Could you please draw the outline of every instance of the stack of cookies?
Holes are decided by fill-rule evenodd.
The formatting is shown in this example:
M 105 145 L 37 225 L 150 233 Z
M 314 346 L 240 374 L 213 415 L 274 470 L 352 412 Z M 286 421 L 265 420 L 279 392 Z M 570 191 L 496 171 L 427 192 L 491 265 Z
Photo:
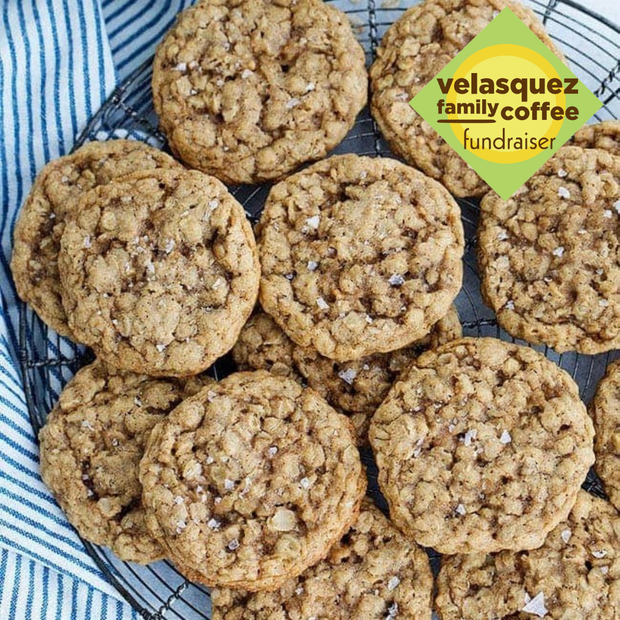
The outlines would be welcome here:
M 122 140 L 89 144 L 45 167 L 36 180 L 16 226 L 12 268 L 18 293 L 58 332 L 93 348 L 98 357 L 115 368 L 157 376 L 187 376 L 202 372 L 231 348 L 254 305 L 258 290 L 259 268 L 255 239 L 242 207 L 217 178 L 184 168 L 169 156 L 141 143 Z
M 344 14 L 319 0 L 201 0 L 180 15 L 156 53 L 153 80 L 154 104 L 175 159 L 142 143 L 120 140 L 89 144 L 43 168 L 16 225 L 12 268 L 18 292 L 54 330 L 92 348 L 97 359 L 68 382 L 40 435 L 42 476 L 82 538 L 107 546 L 122 559 L 145 564 L 167 557 L 186 578 L 212 587 L 214 620 L 430 619 L 433 606 L 441 618 L 620 618 L 620 364 L 611 365 L 588 413 L 572 377 L 534 349 L 489 338 L 464 338 L 454 302 L 462 286 L 464 237 L 456 196 L 482 197 L 478 250 L 483 295 L 508 333 L 528 341 L 588 354 L 614 350 L 620 341 L 620 124 L 611 122 L 585 128 L 507 201 L 500 200 L 406 102 L 507 5 L 559 56 L 532 11 L 505 0 L 428 0 L 408 10 L 387 32 L 370 71 L 371 111 L 394 152 L 407 161 L 350 154 L 323 159 L 346 135 L 366 102 L 368 81 L 362 51 Z M 255 231 L 224 183 L 258 183 L 275 179 Z M 365 497 L 367 480 L 359 453 L 371 446 L 390 519 Z M 604 481 L 613 504 L 579 490 L 592 464 Z M 230 351 L 238 371 L 217 382 L 204 372 Z M 436 583 L 423 547 L 431 547 L 445 555 Z

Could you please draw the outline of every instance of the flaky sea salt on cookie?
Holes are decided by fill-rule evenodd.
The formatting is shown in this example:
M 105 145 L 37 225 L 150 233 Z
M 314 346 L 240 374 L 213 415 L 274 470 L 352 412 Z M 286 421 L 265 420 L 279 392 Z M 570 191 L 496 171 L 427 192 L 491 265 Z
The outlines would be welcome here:
M 318 0 L 203 0 L 180 14 L 176 23 L 162 41 L 155 55 L 153 77 L 153 100 L 162 127 L 174 152 L 189 165 L 212 174 L 229 183 L 254 183 L 282 177 L 305 162 L 322 158 L 344 138 L 367 100 L 367 77 L 364 51 L 353 34 L 347 17 L 335 7 Z
M 489 338 L 464 338 L 422 354 L 399 379 L 371 420 L 369 436 L 379 469 L 379 484 L 389 503 L 391 517 L 400 528 L 419 543 L 447 554 L 529 549 L 542 545 L 546 534 L 567 516 L 593 461 L 593 427 L 575 383 L 568 374 L 535 350 Z
M 402 371 L 418 356 L 424 351 L 461 337 L 462 329 L 456 308 L 452 306 L 447 315 L 437 322 L 427 336 L 402 349 L 386 353 L 379 353 L 349 362 L 338 363 L 317 353 L 314 349 L 295 346 L 293 350 L 293 358 L 297 369 L 307 381 L 308 385 L 324 397 L 332 406 L 350 416 L 355 428 L 358 445 L 366 445 L 368 441 L 368 428 L 373 415 Z
M 607 502 L 581 490 L 569 517 L 549 533 L 543 545 L 538 549 L 518 553 L 506 551 L 496 554 L 474 553 L 470 555 L 444 557 L 437 582 L 438 590 L 436 605 L 441 620 L 478 620 L 482 618 L 530 620 L 541 618 L 549 620 L 583 619 L 592 620 L 615 620 L 620 617 L 620 514 Z
M 68 326 L 66 314 L 61 301 L 62 294 L 58 269 L 58 256 L 60 241 L 67 217 L 75 210 L 80 197 L 90 189 L 136 171 L 163 168 L 182 168 L 179 164 L 168 155 L 141 142 L 125 140 L 112 140 L 88 143 L 71 154 L 48 163 L 39 173 L 19 215 L 14 232 L 14 246 L 11 265 L 12 272 L 18 295 L 33 307 L 42 320 L 62 335 L 75 338 Z
M 481 287 L 485 302 L 496 312 L 500 325 L 513 336 L 538 344 L 547 344 L 559 352 L 574 351 L 593 355 L 620 347 L 620 158 L 602 150 L 563 147 L 506 202 L 492 191 L 483 198 L 478 234 L 478 256 L 481 274 Z
M 198 172 L 163 170 L 131 175 L 97 188 L 81 197 L 76 214 L 66 225 L 61 241 L 59 264 L 64 304 L 71 328 L 80 341 L 92 347 L 100 358 L 116 367 L 157 376 L 182 376 L 200 373 L 232 348 L 243 325 L 254 307 L 259 281 L 259 266 L 253 233 L 242 207 L 217 179 Z
M 113 370 L 98 360 L 79 371 L 63 390 L 58 403 L 51 412 L 40 434 L 41 475 L 70 521 L 82 537 L 96 544 L 109 546 L 121 560 L 143 563 L 153 562 L 164 557 L 163 549 L 145 526 L 140 484 L 138 480 L 138 464 L 152 428 L 186 397 L 214 381 L 205 377 L 184 380 L 172 379 L 155 379 L 142 375 Z
M 417 171 L 393 159 L 343 155 L 333 157 L 312 166 L 275 185 L 268 196 L 258 230 L 262 274 L 260 294 L 261 305 L 297 345 L 314 348 L 323 356 L 342 362 L 402 348 L 427 335 L 434 324 L 446 315 L 461 286 L 462 278 L 463 232 L 458 205 L 441 185 Z
M 276 592 L 247 593 L 233 590 L 216 590 L 212 592 L 213 620 L 269 620 L 289 618 L 331 620 L 380 620 L 400 618 L 409 618 L 417 620 L 430 620 L 433 581 L 428 559 L 424 551 L 401 534 L 381 512 L 368 499 L 363 502 L 359 517 L 342 539 L 334 545 L 325 559 L 307 570 L 297 578 L 289 580 Z
M 315 349 L 300 347 L 291 341 L 270 316 L 259 310 L 246 323 L 232 352 L 233 358 L 240 370 L 267 370 L 277 375 L 288 376 L 308 385 L 326 399 L 336 410 L 349 416 L 354 426 L 357 445 L 367 445 L 368 425 L 373 414 L 402 370 L 423 351 L 440 345 L 463 335 L 457 309 L 453 305 L 447 315 L 435 324 L 427 336 L 408 347 L 387 353 L 376 354 L 353 361 L 338 363 L 321 355 Z
M 249 591 L 274 590 L 326 556 L 332 546 L 355 521 L 366 486 L 366 478 L 348 419 L 336 412 L 312 390 L 303 388 L 292 379 L 276 376 L 264 371 L 234 374 L 185 401 L 152 433 L 139 470 L 148 527 L 161 542 L 178 570 L 190 579 L 211 586 L 241 588 Z

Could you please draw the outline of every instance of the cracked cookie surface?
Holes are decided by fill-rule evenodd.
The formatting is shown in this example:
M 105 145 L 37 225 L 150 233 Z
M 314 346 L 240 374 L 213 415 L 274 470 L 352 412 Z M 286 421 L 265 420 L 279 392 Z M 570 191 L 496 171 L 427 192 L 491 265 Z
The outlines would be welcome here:
M 483 199 L 478 234 L 478 255 L 481 274 L 482 291 L 485 301 L 495 312 L 502 327 L 512 335 L 534 343 L 545 343 L 560 352 L 575 350 L 581 353 L 594 354 L 618 348 L 620 343 L 620 158 L 601 150 L 563 147 L 506 202 L 492 191 Z
M 355 521 L 367 484 L 349 421 L 335 411 L 312 390 L 302 388 L 297 382 L 262 371 L 233 374 L 182 403 L 152 434 L 140 467 L 144 503 L 147 508 L 147 526 L 161 541 L 177 568 L 190 579 L 212 586 L 241 588 L 249 591 L 274 590 L 326 556 L 330 548 Z
M 603 482 L 608 496 L 616 508 L 620 511 L 620 360 L 617 360 L 608 367 L 606 375 L 599 384 L 590 409 L 594 423 L 595 433 L 595 439 L 594 448 L 596 456 L 595 470 Z
M 199 373 L 232 348 L 238 334 L 255 304 L 259 280 L 259 267 L 253 232 L 241 206 L 217 179 L 196 171 L 159 170 L 127 176 L 86 193 L 79 202 L 77 215 L 67 222 L 61 241 L 59 263 L 64 305 L 71 329 L 81 341 L 93 348 L 98 356 L 113 366 L 154 376 L 187 375 Z
M 154 105 L 173 151 L 189 165 L 215 175 L 227 183 L 254 183 L 282 177 L 303 163 L 322 158 L 344 138 L 367 100 L 367 78 L 364 53 L 354 36 L 346 16 L 338 10 L 318 0 L 284 0 L 276 2 L 265 0 L 210 0 L 201 2 L 183 12 L 160 45 L 155 56 L 153 78 Z
M 434 348 L 462 336 L 462 330 L 456 307 L 451 306 L 449 313 L 435 324 L 428 335 L 405 348 L 386 353 L 380 353 L 349 362 L 338 363 L 319 354 L 311 348 L 293 347 L 293 357 L 296 367 L 311 387 L 324 397 L 332 406 L 350 416 L 355 429 L 358 445 L 366 445 L 368 441 L 368 428 L 373 415 L 402 371 L 418 356 L 425 350 Z
M 464 338 L 422 354 L 398 380 L 371 420 L 369 437 L 378 465 L 380 486 L 389 503 L 392 520 L 419 543 L 447 554 L 534 548 L 543 543 L 546 534 L 568 515 L 579 489 L 593 463 L 593 426 L 571 377 L 535 350 L 489 338 Z
M 441 620 L 476 620 L 483 618 L 526 620 L 539 617 L 555 620 L 571 618 L 586 618 L 590 620 L 612 620 L 620 617 L 620 515 L 608 502 L 590 495 L 581 490 L 570 516 L 549 533 L 543 545 L 535 550 L 516 552 L 504 551 L 497 554 L 476 553 L 444 558 L 437 582 L 438 590 L 436 605 Z
M 405 347 L 429 333 L 431 327 L 447 313 L 461 286 L 462 278 L 463 232 L 458 205 L 441 185 L 412 168 L 392 159 L 341 155 L 318 163 L 274 186 L 268 196 L 258 229 L 262 273 L 260 293 L 261 305 L 297 345 L 313 347 L 324 356 L 341 362 Z
M 247 593 L 231 590 L 216 590 L 212 591 L 213 609 L 213 620 L 305 620 L 310 617 L 319 620 L 381 620 L 399 617 L 430 620 L 433 581 L 428 558 L 422 549 L 402 535 L 370 500 L 365 499 L 358 519 L 341 540 L 334 545 L 325 559 L 307 570 L 300 576 L 287 582 L 276 592 Z
M 393 151 L 410 163 L 441 182 L 456 196 L 482 196 L 490 189 L 478 175 L 408 103 L 432 79 L 476 36 L 489 24 L 498 12 L 508 7 L 530 28 L 535 35 L 562 60 L 562 55 L 553 45 L 543 26 L 531 10 L 518 3 L 501 0 L 427 0 L 408 9 L 387 31 L 377 52 L 377 58 L 370 70 L 371 90 L 371 112 Z
M 38 175 L 20 213 L 14 232 L 14 246 L 11 264 L 12 273 L 19 296 L 33 307 L 42 320 L 62 335 L 72 337 L 61 298 L 62 293 L 57 263 L 61 237 L 67 216 L 75 209 L 79 198 L 90 189 L 107 183 L 116 178 L 141 170 L 182 167 L 168 155 L 141 142 L 125 140 L 111 140 L 103 142 L 91 142 L 81 147 L 71 154 L 52 161 L 45 166 Z
M 308 385 L 326 399 L 336 410 L 349 416 L 355 430 L 356 441 L 359 446 L 367 444 L 367 436 L 370 419 L 400 373 L 422 351 L 438 346 L 463 335 L 456 307 L 452 306 L 446 316 L 433 326 L 430 334 L 406 348 L 383 354 L 377 354 L 341 364 L 323 356 L 311 348 L 305 348 L 295 345 L 269 315 L 260 310 L 246 323 L 233 350 L 233 357 L 240 370 L 267 370 L 277 375 L 291 377 L 303 383 L 305 378 Z
M 293 351 L 296 346 L 270 316 L 258 308 L 244 326 L 235 345 L 232 350 L 232 356 L 239 371 L 266 370 L 277 376 L 289 377 L 293 379 L 301 381 L 301 378 L 295 367 L 293 359 Z
M 44 481 L 54 494 L 62 509 L 82 537 L 96 544 L 109 546 L 122 560 L 143 563 L 153 562 L 164 557 L 163 549 L 146 528 L 138 472 L 138 465 L 151 430 L 160 421 L 182 400 L 213 380 L 203 377 L 186 380 L 168 379 L 155 379 L 142 375 L 117 371 L 97 361 L 79 371 L 62 392 L 58 403 L 51 412 L 40 434 L 41 472 Z

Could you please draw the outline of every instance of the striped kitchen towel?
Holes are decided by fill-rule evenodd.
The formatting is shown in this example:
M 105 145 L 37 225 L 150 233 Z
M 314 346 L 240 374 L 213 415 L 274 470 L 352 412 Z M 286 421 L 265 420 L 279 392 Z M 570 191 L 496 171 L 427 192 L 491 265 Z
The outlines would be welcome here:
M 15 292 L 9 268 L 13 229 L 17 214 L 36 174 L 46 162 L 70 151 L 76 137 L 118 83 L 153 53 L 154 47 L 179 11 L 190 4 L 191 0 L 4 0 L 0 14 L 0 331 L 0 618 L 12 620 L 50 618 L 68 619 L 129 618 L 138 617 L 97 569 L 40 479 L 38 471 L 38 447 L 28 416 L 17 360 L 17 313 Z

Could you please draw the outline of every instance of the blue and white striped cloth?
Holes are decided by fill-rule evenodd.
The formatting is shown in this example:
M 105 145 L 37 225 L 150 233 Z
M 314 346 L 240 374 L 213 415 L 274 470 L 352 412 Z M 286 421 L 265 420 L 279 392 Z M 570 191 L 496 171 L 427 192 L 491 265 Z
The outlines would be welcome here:
M 38 448 L 27 413 L 17 360 L 17 321 L 16 300 L 9 267 L 15 218 L 36 174 L 46 162 L 71 150 L 75 138 L 117 84 L 152 53 L 155 46 L 175 17 L 192 0 L 3 0 L 0 12 L 0 287 L 1 291 L 0 322 L 0 616 L 1 620 L 78 619 L 121 619 L 138 617 L 93 564 L 38 475 Z

